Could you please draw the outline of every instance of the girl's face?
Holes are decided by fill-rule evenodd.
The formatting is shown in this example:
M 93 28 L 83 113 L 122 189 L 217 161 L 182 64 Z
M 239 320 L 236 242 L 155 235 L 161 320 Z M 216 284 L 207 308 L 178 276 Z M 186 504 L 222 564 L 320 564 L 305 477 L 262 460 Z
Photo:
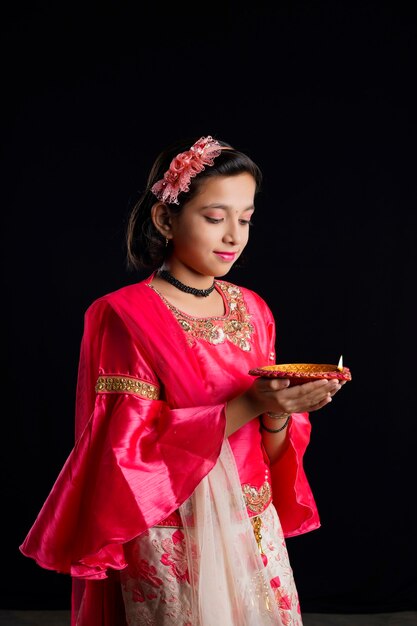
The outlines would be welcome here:
M 179 215 L 171 216 L 172 254 L 169 259 L 170 270 L 177 276 L 188 277 L 199 275 L 217 277 L 225 275 L 242 253 L 248 241 L 251 216 L 254 211 L 255 181 L 249 173 L 243 173 L 233 176 L 218 176 L 206 179 L 193 199 L 185 205 Z

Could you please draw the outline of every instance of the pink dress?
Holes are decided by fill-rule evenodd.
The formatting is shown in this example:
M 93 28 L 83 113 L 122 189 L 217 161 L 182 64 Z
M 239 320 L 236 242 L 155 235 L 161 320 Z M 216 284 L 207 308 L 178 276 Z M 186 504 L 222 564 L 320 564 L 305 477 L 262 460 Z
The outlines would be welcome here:
M 95 301 L 86 312 L 78 375 L 76 417 L 76 443 L 28 535 L 20 547 L 23 554 L 36 560 L 40 566 L 74 576 L 72 622 L 74 626 L 191 624 L 189 601 L 190 555 L 185 559 L 185 538 L 179 510 L 216 466 L 224 443 L 225 403 L 252 385 L 249 369 L 275 362 L 275 323 L 269 307 L 255 292 L 224 281 L 216 281 L 216 288 L 224 299 L 225 313 L 222 317 L 199 319 L 175 310 L 151 285 L 153 274 L 144 281 L 124 287 Z M 282 624 L 301 624 L 296 591 L 283 538 L 313 530 L 320 525 L 317 509 L 301 463 L 311 432 L 307 414 L 293 414 L 288 431 L 289 444 L 283 456 L 271 467 L 263 448 L 257 418 L 229 437 L 247 512 L 266 565 L 269 583 L 276 599 Z

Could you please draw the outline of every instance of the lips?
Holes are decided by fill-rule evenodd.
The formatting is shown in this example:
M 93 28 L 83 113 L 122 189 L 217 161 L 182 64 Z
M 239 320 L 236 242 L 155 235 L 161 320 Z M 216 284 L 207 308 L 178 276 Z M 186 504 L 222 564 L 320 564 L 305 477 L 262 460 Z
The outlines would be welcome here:
M 215 255 L 225 262 L 230 262 L 234 261 L 237 255 L 237 252 L 230 252 L 214 251 Z

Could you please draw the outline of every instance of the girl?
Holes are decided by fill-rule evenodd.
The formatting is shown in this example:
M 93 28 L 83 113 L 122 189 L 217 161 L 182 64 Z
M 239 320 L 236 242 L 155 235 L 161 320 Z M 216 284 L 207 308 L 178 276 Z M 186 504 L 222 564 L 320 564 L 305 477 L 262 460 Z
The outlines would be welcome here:
M 252 378 L 249 369 L 275 362 L 275 324 L 266 302 L 254 292 L 222 279 L 241 255 L 248 241 L 255 198 L 261 183 L 261 171 L 247 155 L 207 135 L 191 145 L 177 145 L 161 153 L 151 170 L 145 192 L 131 213 L 126 234 L 129 264 L 152 272 L 145 280 L 122 288 L 93 302 L 86 312 L 79 367 L 76 412 L 76 444 L 20 550 L 43 567 L 73 575 L 72 626 L 128 625 L 133 626 L 235 626 L 302 625 L 302 617 L 284 538 L 315 529 L 320 525 L 317 509 L 301 463 L 311 430 L 307 414 L 326 405 L 340 388 L 338 381 L 321 380 L 289 388 L 289 380 Z

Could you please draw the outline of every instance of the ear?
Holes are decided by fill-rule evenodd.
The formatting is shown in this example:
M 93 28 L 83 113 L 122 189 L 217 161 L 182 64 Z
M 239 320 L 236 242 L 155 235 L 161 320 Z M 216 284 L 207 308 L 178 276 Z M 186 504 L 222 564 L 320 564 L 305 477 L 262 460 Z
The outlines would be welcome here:
M 166 204 L 161 202 L 157 202 L 152 206 L 151 211 L 151 218 L 153 223 L 155 227 L 165 239 L 172 239 L 172 229 L 171 214 Z

